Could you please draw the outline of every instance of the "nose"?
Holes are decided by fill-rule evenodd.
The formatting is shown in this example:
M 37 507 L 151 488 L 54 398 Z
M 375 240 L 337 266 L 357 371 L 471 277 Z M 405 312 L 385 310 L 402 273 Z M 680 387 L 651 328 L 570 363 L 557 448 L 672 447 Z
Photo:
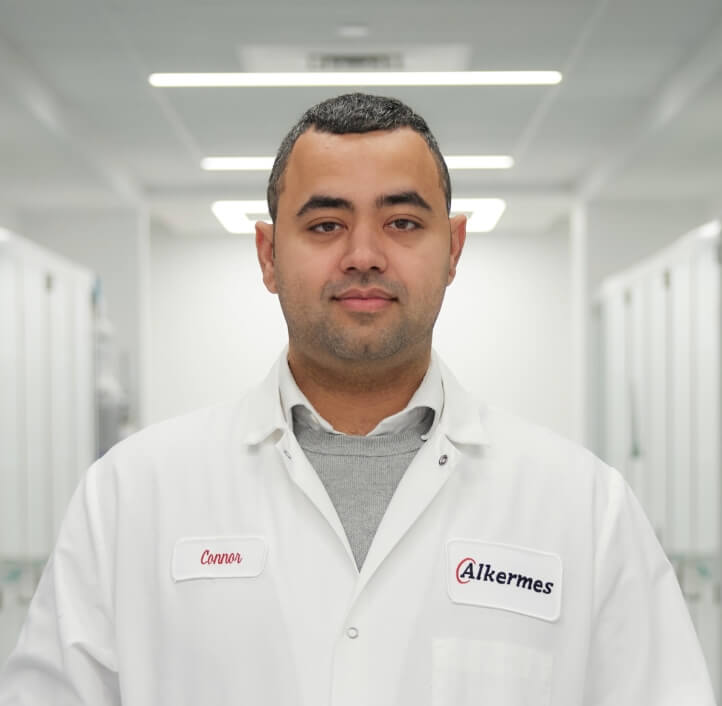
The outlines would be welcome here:
M 372 223 L 358 222 L 348 231 L 344 252 L 339 265 L 344 272 L 354 271 L 365 272 L 375 269 L 380 272 L 384 272 L 387 267 L 387 258 L 385 250 L 385 234 L 379 227 Z

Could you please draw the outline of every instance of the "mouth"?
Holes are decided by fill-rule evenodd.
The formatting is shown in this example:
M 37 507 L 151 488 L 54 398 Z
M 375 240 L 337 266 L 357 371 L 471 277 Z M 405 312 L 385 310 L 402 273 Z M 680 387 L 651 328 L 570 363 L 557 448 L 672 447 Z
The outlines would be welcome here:
M 343 308 L 353 311 L 373 312 L 382 310 L 391 306 L 396 299 L 390 293 L 383 290 L 374 288 L 366 290 L 358 289 L 352 289 L 344 292 L 333 298 L 333 300 L 338 302 Z

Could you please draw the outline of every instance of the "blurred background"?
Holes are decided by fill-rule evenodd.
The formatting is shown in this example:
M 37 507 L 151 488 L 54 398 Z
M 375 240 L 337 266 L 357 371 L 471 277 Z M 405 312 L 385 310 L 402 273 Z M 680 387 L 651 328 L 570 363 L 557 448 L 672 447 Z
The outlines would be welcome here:
M 719 695 L 722 631 L 720 627 L 720 218 L 722 214 L 722 0 L 448 0 L 245 2 L 241 0 L 0 0 L 0 664 L 13 645 L 73 487 L 92 460 L 130 432 L 163 418 L 236 396 L 264 375 L 286 340 L 278 302 L 262 286 L 249 222 L 263 217 L 268 164 L 285 132 L 307 107 L 332 95 L 355 90 L 397 96 L 427 118 L 451 167 L 455 212 L 467 212 L 475 224 L 437 325 L 434 347 L 477 398 L 510 410 L 588 446 L 627 476 L 677 571 Z M 468 72 L 548 72 L 478 75 Z

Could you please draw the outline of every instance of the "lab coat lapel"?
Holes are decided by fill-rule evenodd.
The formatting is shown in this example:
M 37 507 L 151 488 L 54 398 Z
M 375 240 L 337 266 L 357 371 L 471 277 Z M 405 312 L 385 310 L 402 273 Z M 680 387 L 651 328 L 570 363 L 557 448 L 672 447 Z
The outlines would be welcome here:
M 284 418 L 279 389 L 279 366 L 284 362 L 287 349 L 284 349 L 262 383 L 248 392 L 245 404 L 240 406 L 243 411 L 237 422 L 238 428 L 243 430 L 241 437 L 242 443 L 252 446 L 259 444 L 270 439 L 274 440 L 279 457 L 292 481 L 297 485 L 330 525 L 344 548 L 355 568 L 356 564 L 347 537 L 335 508 L 318 475 L 309 462 Z
M 457 459 L 458 453 L 443 434 L 437 433 L 421 448 L 404 475 L 395 492 L 377 530 L 362 567 L 354 598 L 358 596 L 382 563 L 431 503 L 448 479 Z M 447 458 L 443 465 L 439 465 L 439 460 L 444 454 Z
M 448 369 L 441 363 L 442 381 L 444 389 L 444 406 L 438 426 L 432 436 L 420 450 L 407 470 L 397 488 L 377 530 L 361 570 L 355 593 L 354 601 L 383 562 L 432 502 L 452 473 L 463 456 L 455 444 L 476 449 L 488 443 L 488 437 L 482 424 L 479 407 L 461 387 Z
M 335 509 L 318 475 L 310 464 L 285 420 L 280 402 L 279 381 L 279 367 L 285 359 L 287 349 L 284 349 L 267 376 L 262 383 L 248 392 L 244 412 L 237 422 L 238 428 L 243 430 L 242 443 L 249 445 L 257 445 L 271 438 L 275 440 L 275 444 L 279 457 L 291 479 L 323 516 L 340 541 L 355 568 L 356 564 L 345 532 Z
M 355 569 L 356 563 L 347 536 L 334 506 L 324 486 L 317 473 L 313 468 L 290 430 L 286 430 L 283 436 L 276 445 L 285 464 L 290 477 L 323 516 L 337 536 Z

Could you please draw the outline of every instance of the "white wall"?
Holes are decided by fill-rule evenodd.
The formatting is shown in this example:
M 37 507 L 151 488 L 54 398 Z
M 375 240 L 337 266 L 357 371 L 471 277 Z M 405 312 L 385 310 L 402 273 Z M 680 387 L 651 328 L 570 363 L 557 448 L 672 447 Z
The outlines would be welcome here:
M 150 421 L 155 421 L 222 400 L 231 399 L 263 377 L 287 340 L 286 330 L 277 298 L 266 290 L 261 280 L 253 236 L 233 236 L 188 238 L 178 237 L 154 225 L 151 240 L 151 327 L 152 333 L 151 383 L 149 391 Z
M 456 280 L 449 289 L 437 326 L 434 345 L 463 383 L 480 399 L 495 403 L 567 434 L 571 426 L 570 377 L 570 348 L 568 236 L 563 230 L 548 234 L 518 235 L 469 235 Z M 151 239 L 152 377 L 150 395 L 150 420 L 157 420 L 235 395 L 263 377 L 286 340 L 286 329 L 276 297 L 268 293 L 262 283 L 252 236 L 184 239 L 154 227 Z
M 459 378 L 478 399 L 514 412 L 568 436 L 572 434 L 571 323 L 569 240 L 567 229 L 559 227 L 547 233 L 505 234 L 470 234 L 454 282 L 449 289 L 436 327 L 434 346 Z
M 119 208 L 88 210 L 46 210 L 21 214 L 18 233 L 41 244 L 94 271 L 101 279 L 109 317 L 114 324 L 119 345 L 126 354 L 129 383 L 131 419 L 140 425 L 146 423 L 144 391 L 147 386 L 146 380 L 148 300 L 148 254 L 149 228 L 146 214 L 142 209 Z

